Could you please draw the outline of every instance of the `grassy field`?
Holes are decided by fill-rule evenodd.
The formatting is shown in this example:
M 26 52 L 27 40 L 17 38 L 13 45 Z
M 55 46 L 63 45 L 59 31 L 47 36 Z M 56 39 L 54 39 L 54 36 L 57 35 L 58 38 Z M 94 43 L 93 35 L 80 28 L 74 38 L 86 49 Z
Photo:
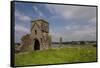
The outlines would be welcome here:
M 47 64 L 52 64 L 63 63 L 67 63 L 82 62 L 89 62 L 96 61 L 96 47 L 92 47 L 86 46 L 87 47 L 83 46 L 85 47 L 79 46 L 81 47 L 75 46 L 77 47 L 68 47 L 58 48 L 45 50 L 41 51 L 27 52 L 15 54 L 15 64 L 16 66 L 31 65 Z

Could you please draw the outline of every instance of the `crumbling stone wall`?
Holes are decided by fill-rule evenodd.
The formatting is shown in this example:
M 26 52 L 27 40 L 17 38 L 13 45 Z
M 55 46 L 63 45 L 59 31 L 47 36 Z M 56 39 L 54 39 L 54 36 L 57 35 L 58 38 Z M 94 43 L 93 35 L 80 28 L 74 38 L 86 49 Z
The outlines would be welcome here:
M 43 50 L 48 49 L 51 45 L 51 36 L 49 34 L 49 23 L 46 21 L 42 19 L 37 19 L 39 20 L 32 21 L 31 26 L 31 30 L 30 28 L 31 33 L 29 34 L 24 35 L 21 39 L 21 43 L 20 47 L 19 47 L 15 50 L 22 51 L 27 51 L 34 50 L 32 51 L 37 50 Z
M 30 34 L 28 34 L 24 35 L 21 39 L 21 45 L 20 50 L 23 51 L 27 51 L 31 50 L 31 46 L 32 42 L 30 36 Z

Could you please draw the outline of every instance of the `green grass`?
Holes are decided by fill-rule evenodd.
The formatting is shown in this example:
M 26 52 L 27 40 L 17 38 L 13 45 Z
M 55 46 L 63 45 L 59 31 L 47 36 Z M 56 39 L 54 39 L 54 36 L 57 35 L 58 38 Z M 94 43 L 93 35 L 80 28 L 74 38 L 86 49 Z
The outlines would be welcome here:
M 15 64 L 16 66 L 31 65 L 47 64 L 52 64 L 63 63 L 67 63 L 82 62 L 89 62 L 96 61 L 96 48 L 94 47 L 66 47 L 62 48 L 50 49 L 41 51 L 27 52 L 15 54 Z

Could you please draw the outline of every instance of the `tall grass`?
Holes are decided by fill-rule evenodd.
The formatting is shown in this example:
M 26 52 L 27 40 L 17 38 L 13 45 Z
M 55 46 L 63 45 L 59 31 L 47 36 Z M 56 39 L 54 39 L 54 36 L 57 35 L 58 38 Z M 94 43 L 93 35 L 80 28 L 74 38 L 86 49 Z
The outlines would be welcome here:
M 89 62 L 96 61 L 96 48 L 94 47 L 62 47 L 64 48 L 59 48 L 51 49 L 40 51 L 28 52 L 15 54 L 15 64 L 16 66 L 31 65 L 47 64 L 52 64 L 63 63 L 67 63 L 82 62 Z

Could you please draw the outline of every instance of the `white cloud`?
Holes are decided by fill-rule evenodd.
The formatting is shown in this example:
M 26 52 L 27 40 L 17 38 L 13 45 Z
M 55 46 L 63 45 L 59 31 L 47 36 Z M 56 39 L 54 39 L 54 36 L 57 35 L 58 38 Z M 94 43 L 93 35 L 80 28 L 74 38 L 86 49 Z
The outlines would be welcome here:
M 90 24 L 91 22 L 95 24 L 96 24 L 96 17 L 93 18 L 89 20 Z
M 95 28 L 91 28 L 87 27 L 87 28 L 82 29 L 84 30 L 78 30 L 74 32 L 74 35 L 80 36 L 79 35 L 83 36 L 96 34 L 96 32 Z
M 65 29 L 68 30 L 72 30 L 79 29 L 81 27 L 78 25 L 69 25 L 65 26 Z
M 40 18 L 44 16 L 42 12 L 37 8 L 39 7 L 33 6 L 33 9 L 36 10 L 34 11 L 38 13 L 38 17 Z
M 29 29 L 25 27 L 20 25 L 16 25 L 15 28 L 15 42 L 21 42 L 21 40 L 22 36 L 30 33 L 30 30 Z
M 68 26 L 63 27 L 66 29 L 62 31 L 65 31 L 61 33 L 50 32 L 54 35 L 53 39 L 54 38 L 58 35 L 63 36 L 63 37 L 65 41 L 70 40 L 95 40 L 96 38 L 96 8 L 94 7 L 78 6 L 64 5 L 48 5 L 47 3 L 46 7 L 52 14 L 57 15 L 57 16 L 51 17 L 52 19 L 56 17 L 59 16 L 64 19 L 66 20 L 66 25 Z
M 31 21 L 31 18 L 23 13 L 17 10 L 15 12 L 15 17 L 19 19 L 21 21 Z
M 22 16 L 21 15 L 20 20 L 25 21 L 31 21 L 30 17 L 28 16 Z
M 17 25 L 15 27 L 15 31 L 17 32 L 28 33 L 29 33 L 29 29 L 23 26 Z
M 65 27 L 66 31 L 63 33 L 63 36 L 67 37 L 64 39 L 67 40 L 65 39 L 72 40 L 96 40 L 96 27 L 92 27 L 91 25 L 83 26 L 79 27 L 77 24 L 77 26 L 73 27 L 75 26 L 71 27 L 67 27 L 69 26 Z M 68 29 L 68 28 L 69 28 L 70 29 Z M 66 28 L 67 28 L 67 29 L 66 29 Z
M 52 13 L 60 15 L 66 18 L 69 18 L 73 17 L 73 12 L 74 12 L 79 8 L 77 7 L 76 9 L 76 6 L 63 5 L 46 5 L 47 9 Z
M 78 20 L 89 20 L 95 17 L 96 17 L 96 8 L 94 7 L 90 7 L 86 6 L 88 7 L 84 6 L 79 6 L 65 5 L 50 5 L 46 4 L 46 8 L 52 13 L 59 15 L 63 18 L 66 19 L 74 19 L 75 21 Z

